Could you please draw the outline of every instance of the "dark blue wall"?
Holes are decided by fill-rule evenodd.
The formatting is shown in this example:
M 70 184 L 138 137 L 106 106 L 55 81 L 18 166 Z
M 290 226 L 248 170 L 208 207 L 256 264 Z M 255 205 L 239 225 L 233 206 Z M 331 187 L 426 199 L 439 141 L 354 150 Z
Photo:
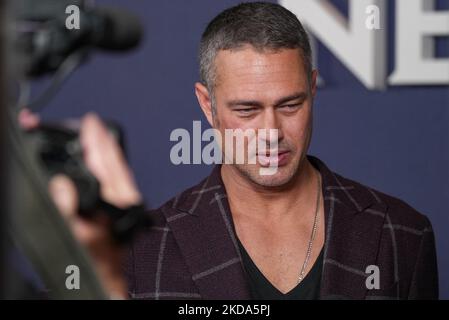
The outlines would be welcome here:
M 102 5 L 117 4 L 133 11 L 142 17 L 146 30 L 146 41 L 140 50 L 125 56 L 97 54 L 73 76 L 44 112 L 44 119 L 57 119 L 81 115 L 90 110 L 96 111 L 103 117 L 120 121 L 126 131 L 130 161 L 140 187 L 151 207 L 155 207 L 182 190 L 198 181 L 210 171 L 210 167 L 201 165 L 175 166 L 170 163 L 169 154 L 172 144 L 169 140 L 170 132 L 176 128 L 192 129 L 192 120 L 202 120 L 204 129 L 207 125 L 194 96 L 193 83 L 198 79 L 196 52 L 200 36 L 208 21 L 221 10 L 239 2 L 228 0 L 212 1 L 200 0 L 190 1 L 174 0 L 164 1 L 117 0 L 113 1 L 96 1 Z M 436 233 L 440 273 L 441 297 L 449 299 L 449 111 L 449 87 L 390 87 L 380 93 L 366 90 L 325 47 L 319 46 L 320 70 L 327 84 L 319 91 L 315 106 L 314 136 L 310 153 L 321 158 L 335 171 L 389 194 L 402 198 L 431 219 Z M 393 68 L 394 30 L 389 28 L 389 69 Z M 394 12 L 394 1 L 390 1 L 390 27 Z M 333 1 L 344 11 L 346 0 Z M 438 6 L 447 10 L 449 3 L 439 0 Z M 448 49 L 441 48 L 442 54 L 447 56 Z M 35 91 L 43 87 L 39 83 Z

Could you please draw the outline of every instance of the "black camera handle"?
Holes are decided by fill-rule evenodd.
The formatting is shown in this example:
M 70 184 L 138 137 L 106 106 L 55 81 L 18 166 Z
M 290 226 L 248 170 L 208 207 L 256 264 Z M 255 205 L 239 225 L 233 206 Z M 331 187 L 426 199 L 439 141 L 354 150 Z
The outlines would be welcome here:
M 124 244 L 130 241 L 139 230 L 145 227 L 149 227 L 151 224 L 151 218 L 148 211 L 143 203 L 125 208 L 119 208 L 101 199 L 99 201 L 99 208 L 105 211 L 105 212 L 111 220 L 111 230 L 113 239 L 118 244 Z

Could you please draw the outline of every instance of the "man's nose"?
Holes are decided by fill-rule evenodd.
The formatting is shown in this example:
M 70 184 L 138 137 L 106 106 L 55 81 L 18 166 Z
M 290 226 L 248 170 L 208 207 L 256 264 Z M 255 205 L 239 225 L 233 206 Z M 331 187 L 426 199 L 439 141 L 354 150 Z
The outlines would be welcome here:
M 280 141 L 283 139 L 282 121 L 274 108 L 268 108 L 264 113 L 262 129 L 266 129 L 266 135 L 265 140 L 268 142 L 272 140 L 274 136 L 273 137 L 273 133 L 272 129 L 277 131 L 277 140 Z

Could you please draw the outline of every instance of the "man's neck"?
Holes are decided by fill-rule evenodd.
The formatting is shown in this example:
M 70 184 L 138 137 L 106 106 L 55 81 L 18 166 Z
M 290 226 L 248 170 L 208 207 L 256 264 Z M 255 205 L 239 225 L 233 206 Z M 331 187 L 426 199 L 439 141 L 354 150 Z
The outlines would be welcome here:
M 278 221 L 283 218 L 288 218 L 300 211 L 298 208 L 306 209 L 310 205 L 315 203 L 317 182 L 317 172 L 306 157 L 300 165 L 298 172 L 287 185 L 277 188 L 260 186 L 256 184 L 243 175 L 235 168 L 230 165 L 223 165 L 221 169 L 222 179 L 227 193 L 230 206 L 233 214 L 242 214 L 256 218 L 262 218 L 271 221 Z

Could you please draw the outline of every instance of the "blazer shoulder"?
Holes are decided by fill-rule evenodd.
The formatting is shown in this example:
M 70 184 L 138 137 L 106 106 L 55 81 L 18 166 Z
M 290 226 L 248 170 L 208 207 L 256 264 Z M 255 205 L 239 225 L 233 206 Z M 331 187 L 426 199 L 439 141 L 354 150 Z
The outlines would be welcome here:
M 153 220 L 154 224 L 159 225 L 166 225 L 166 220 L 167 212 L 169 212 L 169 216 L 176 214 L 176 211 L 180 210 L 184 207 L 186 203 L 190 201 L 192 197 L 192 195 L 196 195 L 201 189 L 204 184 L 207 180 L 207 177 L 196 184 L 191 186 L 172 197 L 160 206 L 154 209 L 149 209 L 148 211 Z
M 392 224 L 404 225 L 405 226 L 422 231 L 429 231 L 426 229 L 431 229 L 431 225 L 430 221 L 427 216 L 419 211 L 413 207 L 407 202 L 401 199 L 384 193 L 376 190 L 372 189 L 374 193 L 378 195 L 381 200 L 387 204 L 387 212 Z
M 385 193 L 360 183 L 350 179 L 343 177 L 337 175 L 345 185 L 353 185 L 355 192 L 364 192 L 372 197 L 372 203 L 380 203 L 384 204 L 391 224 L 407 227 L 422 232 L 431 230 L 431 224 L 427 216 L 413 207 L 407 202 L 397 197 Z

